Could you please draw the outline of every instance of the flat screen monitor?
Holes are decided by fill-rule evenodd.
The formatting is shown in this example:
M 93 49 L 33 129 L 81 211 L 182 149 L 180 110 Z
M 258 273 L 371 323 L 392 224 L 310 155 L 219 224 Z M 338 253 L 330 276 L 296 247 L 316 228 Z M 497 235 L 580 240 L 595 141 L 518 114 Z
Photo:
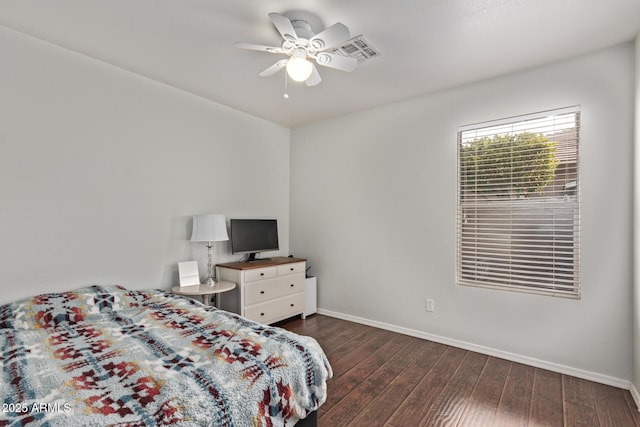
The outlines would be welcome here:
M 257 252 L 272 251 L 279 249 L 277 219 L 230 219 L 231 248 L 233 254 L 244 253 L 249 253 L 248 261 L 255 261 Z

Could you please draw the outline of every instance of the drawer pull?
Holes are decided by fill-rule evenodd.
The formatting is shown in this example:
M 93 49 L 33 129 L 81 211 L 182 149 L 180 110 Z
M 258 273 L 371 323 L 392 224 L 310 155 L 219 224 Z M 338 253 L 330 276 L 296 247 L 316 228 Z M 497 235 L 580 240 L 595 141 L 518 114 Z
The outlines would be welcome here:
M 260 313 L 260 316 L 264 316 L 265 314 L 264 313 Z
M 290 271 L 294 271 L 294 270 L 293 266 L 291 269 L 290 267 Z
M 266 292 L 264 291 L 260 291 L 260 294 L 264 294 Z
M 292 306 L 290 307 L 294 307 L 294 304 L 293 303 L 289 304 Z
M 294 287 L 295 285 L 294 284 L 290 284 L 290 287 Z
M 260 273 L 260 276 L 264 276 L 264 273 Z

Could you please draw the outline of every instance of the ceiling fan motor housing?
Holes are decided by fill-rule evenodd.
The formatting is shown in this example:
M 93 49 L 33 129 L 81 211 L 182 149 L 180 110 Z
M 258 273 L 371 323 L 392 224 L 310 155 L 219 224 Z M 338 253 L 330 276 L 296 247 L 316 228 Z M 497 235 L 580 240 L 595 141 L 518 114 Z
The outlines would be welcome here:
M 308 40 L 316 34 L 312 30 L 311 24 L 306 21 L 302 20 L 292 20 L 291 23 L 299 39 L 304 39 Z

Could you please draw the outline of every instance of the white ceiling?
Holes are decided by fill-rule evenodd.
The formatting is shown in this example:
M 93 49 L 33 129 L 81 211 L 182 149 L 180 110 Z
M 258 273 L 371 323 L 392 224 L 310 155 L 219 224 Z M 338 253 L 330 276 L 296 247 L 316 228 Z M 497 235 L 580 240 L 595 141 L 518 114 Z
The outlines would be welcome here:
M 578 55 L 632 40 L 640 31 L 640 0 L 399 0 L 389 1 L 349 0 L 0 0 L 0 24 L 21 32 L 287 127 L 291 127 L 480 80 Z M 282 57 L 278 55 L 238 49 L 233 44 L 240 41 L 279 46 L 281 38 L 266 15 L 270 12 L 287 13 L 293 11 L 308 11 L 316 33 L 338 21 L 348 25 L 353 36 L 363 33 L 383 55 L 363 63 L 351 74 L 318 66 L 323 79 L 319 86 L 309 88 L 300 84 L 289 84 L 289 100 L 284 100 L 284 76 L 282 72 L 267 78 L 257 77 L 259 72 Z

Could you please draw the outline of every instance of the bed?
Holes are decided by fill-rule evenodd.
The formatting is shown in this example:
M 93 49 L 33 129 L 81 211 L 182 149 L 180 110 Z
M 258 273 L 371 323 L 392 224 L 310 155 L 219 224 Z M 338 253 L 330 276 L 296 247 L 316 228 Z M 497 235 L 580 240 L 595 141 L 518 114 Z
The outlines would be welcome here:
M 45 294 L 0 306 L 0 398 L 2 406 L 0 425 L 93 426 L 147 426 L 161 425 L 198 426 L 293 426 L 300 420 L 313 420 L 317 409 L 326 400 L 326 382 L 332 375 L 330 364 L 322 350 L 313 338 L 298 335 L 280 328 L 261 325 L 238 316 L 162 290 L 142 291 L 128 290 L 120 286 L 93 286 L 70 292 Z

